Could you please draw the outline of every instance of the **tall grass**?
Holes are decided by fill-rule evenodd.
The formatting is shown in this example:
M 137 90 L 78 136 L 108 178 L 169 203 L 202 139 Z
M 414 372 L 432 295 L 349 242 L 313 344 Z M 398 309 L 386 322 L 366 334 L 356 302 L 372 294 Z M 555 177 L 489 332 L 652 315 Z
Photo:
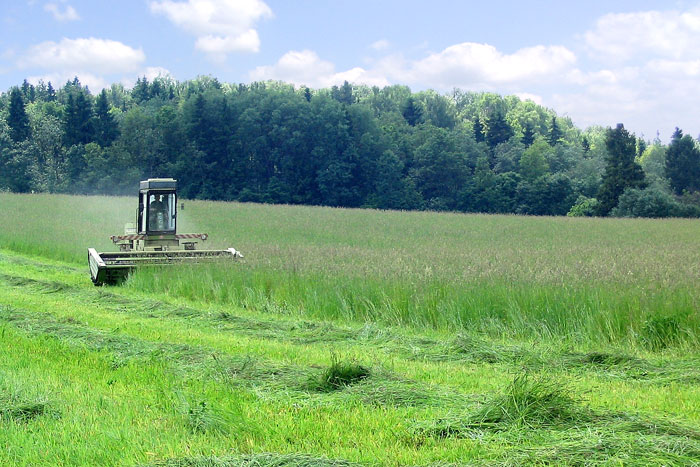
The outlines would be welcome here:
M 387 279 L 266 270 L 243 264 L 215 264 L 139 271 L 130 278 L 127 286 L 140 290 L 154 291 L 187 299 L 225 305 L 233 305 L 270 312 L 305 316 L 325 320 L 358 321 L 455 331 L 464 329 L 501 337 L 560 339 L 573 343 L 627 345 L 653 350 L 660 350 L 670 347 L 700 348 L 700 320 L 697 295 L 693 289 L 683 288 L 655 291 L 579 284 L 567 287 L 543 284 L 481 280 L 463 284 L 432 279 L 411 280 L 407 278 Z
M 695 220 L 573 219 L 377 211 L 193 201 L 186 201 L 179 218 L 179 230 L 209 232 L 213 247 L 237 247 L 246 257 L 237 263 L 138 272 L 129 280 L 128 287 L 196 300 L 334 320 L 370 321 L 451 330 L 467 329 L 502 336 L 562 339 L 586 343 L 609 343 L 640 346 L 654 351 L 673 347 L 700 348 L 700 322 L 697 286 L 700 281 L 700 224 Z M 107 236 L 123 231 L 123 223 L 133 221 L 136 198 L 119 198 L 0 194 L 0 247 L 83 264 L 88 245 L 105 251 L 112 248 Z

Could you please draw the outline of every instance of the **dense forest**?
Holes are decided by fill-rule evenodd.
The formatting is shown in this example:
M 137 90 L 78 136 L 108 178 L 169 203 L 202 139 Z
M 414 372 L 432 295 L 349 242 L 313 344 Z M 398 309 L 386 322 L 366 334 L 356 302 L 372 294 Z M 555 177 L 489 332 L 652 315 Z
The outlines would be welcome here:
M 394 209 L 418 209 L 541 215 L 693 217 L 700 216 L 700 151 L 698 142 L 678 129 L 668 144 L 640 139 L 618 124 L 616 128 L 595 127 L 581 130 L 551 110 L 517 97 L 455 90 L 445 96 L 432 91 L 413 92 L 407 86 L 369 87 L 348 84 L 317 90 L 276 82 L 226 84 L 208 76 L 182 82 L 160 77 L 151 82 L 141 77 L 131 90 L 116 84 L 94 96 L 77 78 L 56 90 L 51 83 L 23 84 L 0 95 L 0 191 L 134 195 L 139 180 L 149 177 L 173 177 L 179 179 L 181 196 L 202 199 Z

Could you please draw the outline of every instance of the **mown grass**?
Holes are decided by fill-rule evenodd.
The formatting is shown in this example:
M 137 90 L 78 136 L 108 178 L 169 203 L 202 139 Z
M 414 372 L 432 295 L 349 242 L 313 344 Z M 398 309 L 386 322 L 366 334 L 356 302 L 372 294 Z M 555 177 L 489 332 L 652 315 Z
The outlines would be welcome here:
M 82 272 L 13 255 L 14 260 L 0 262 L 0 324 L 7 338 L 0 341 L 5 359 L 0 365 L 15 378 L 30 382 L 40 390 L 33 397 L 48 395 L 60 418 L 41 415 L 0 434 L 3 444 L 13 446 L 0 460 L 15 463 L 129 464 L 154 462 L 167 465 L 305 465 L 346 465 L 352 462 L 374 465 L 521 463 L 539 456 L 572 465 L 594 450 L 601 463 L 623 458 L 624 449 L 631 449 L 626 461 L 638 463 L 649 459 L 673 463 L 687 462 L 697 447 L 684 429 L 699 422 L 697 383 L 679 381 L 655 386 L 639 385 L 635 379 L 611 379 L 597 370 L 629 366 L 655 371 L 650 350 L 617 358 L 616 352 L 573 352 L 565 346 L 496 341 L 474 333 L 446 334 L 364 324 L 340 324 L 311 322 L 258 310 L 239 310 L 143 293 L 125 288 L 100 289 L 81 282 Z M 527 364 L 535 376 L 544 374 L 565 386 L 575 404 L 570 410 L 604 414 L 576 427 L 553 416 L 553 423 L 537 423 L 549 409 L 530 410 L 525 423 L 506 421 L 493 422 L 499 429 L 487 429 L 476 415 L 508 395 L 512 378 Z M 446 437 L 417 431 L 417 427 L 444 426 L 447 420 L 460 434 Z M 327 342 L 310 338 L 309 329 L 334 337 Z M 593 431 L 606 443 L 601 448 L 590 439 Z M 331 390 L 308 384 L 332 381 Z M 692 376 L 698 367 L 689 363 L 684 372 Z M 30 443 L 31 436 L 39 436 L 46 442 Z M 467 430 L 453 421 L 473 423 Z M 583 393 L 590 401 L 590 410 L 581 400 Z M 533 399 L 527 388 L 521 400 Z M 672 420 L 681 415 L 685 425 Z M 666 365 L 678 359 L 668 356 Z M 579 371 L 592 365 L 595 371 Z

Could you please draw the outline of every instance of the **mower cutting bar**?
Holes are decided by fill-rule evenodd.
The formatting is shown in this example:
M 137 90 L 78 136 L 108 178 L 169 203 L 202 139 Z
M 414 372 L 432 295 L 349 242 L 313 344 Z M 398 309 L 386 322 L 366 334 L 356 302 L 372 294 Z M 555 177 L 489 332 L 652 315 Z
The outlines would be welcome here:
M 106 284 L 114 284 L 125 278 L 131 270 L 140 266 L 155 265 L 169 265 L 187 263 L 195 263 L 228 258 L 233 259 L 243 257 L 238 251 L 232 248 L 224 250 L 187 250 L 165 251 L 139 251 L 99 253 L 94 248 L 88 248 L 88 257 L 92 281 L 97 285 Z

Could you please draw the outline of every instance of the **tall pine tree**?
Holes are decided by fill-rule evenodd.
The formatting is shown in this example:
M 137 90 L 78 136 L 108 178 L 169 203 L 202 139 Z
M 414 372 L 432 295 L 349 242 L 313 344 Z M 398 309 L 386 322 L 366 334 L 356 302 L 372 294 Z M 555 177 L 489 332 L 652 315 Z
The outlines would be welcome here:
M 414 126 L 422 121 L 423 116 L 423 112 L 421 106 L 416 102 L 412 96 L 407 98 L 402 107 L 402 114 L 404 118 L 410 126 Z
M 96 100 L 95 111 L 94 129 L 95 131 L 95 139 L 98 144 L 103 147 L 109 146 L 118 137 L 118 126 L 110 112 L 110 106 L 108 102 L 107 93 L 104 88 Z
M 475 119 L 473 126 L 474 136 L 475 140 L 477 143 L 485 141 L 485 137 L 484 130 L 483 126 L 478 116 Z
M 25 108 L 24 101 L 22 97 L 22 92 L 16 87 L 11 90 L 10 97 L 9 113 L 7 119 L 7 124 L 9 125 L 11 138 L 16 142 L 20 142 L 26 140 L 30 135 L 29 120 Z
M 532 125 L 529 123 L 527 123 L 521 139 L 521 143 L 526 147 L 530 147 L 534 142 L 535 138 L 535 134 Z
M 681 194 L 685 191 L 696 191 L 700 190 L 700 152 L 695 141 L 688 135 L 683 135 L 682 130 L 676 128 L 669 146 L 666 153 L 665 170 L 666 174 L 675 193 Z
M 558 144 L 563 136 L 563 133 L 558 124 L 554 115 L 551 121 L 550 134 L 549 132 L 548 142 L 550 146 L 554 146 Z
M 642 167 L 635 162 L 636 150 L 636 138 L 627 131 L 621 123 L 615 129 L 609 128 L 606 133 L 607 164 L 604 173 L 601 187 L 598 194 L 598 216 L 606 216 L 618 204 L 619 198 L 627 188 L 642 188 L 646 186 L 644 173 Z
M 514 134 L 512 127 L 507 122 L 504 114 L 497 110 L 488 120 L 486 135 L 486 140 L 491 147 L 494 147 L 509 140 Z
M 86 90 L 76 87 L 73 91 L 68 94 L 64 115 L 64 131 L 65 145 L 68 147 L 78 144 L 86 144 L 94 140 L 94 133 L 92 109 L 92 103 Z

